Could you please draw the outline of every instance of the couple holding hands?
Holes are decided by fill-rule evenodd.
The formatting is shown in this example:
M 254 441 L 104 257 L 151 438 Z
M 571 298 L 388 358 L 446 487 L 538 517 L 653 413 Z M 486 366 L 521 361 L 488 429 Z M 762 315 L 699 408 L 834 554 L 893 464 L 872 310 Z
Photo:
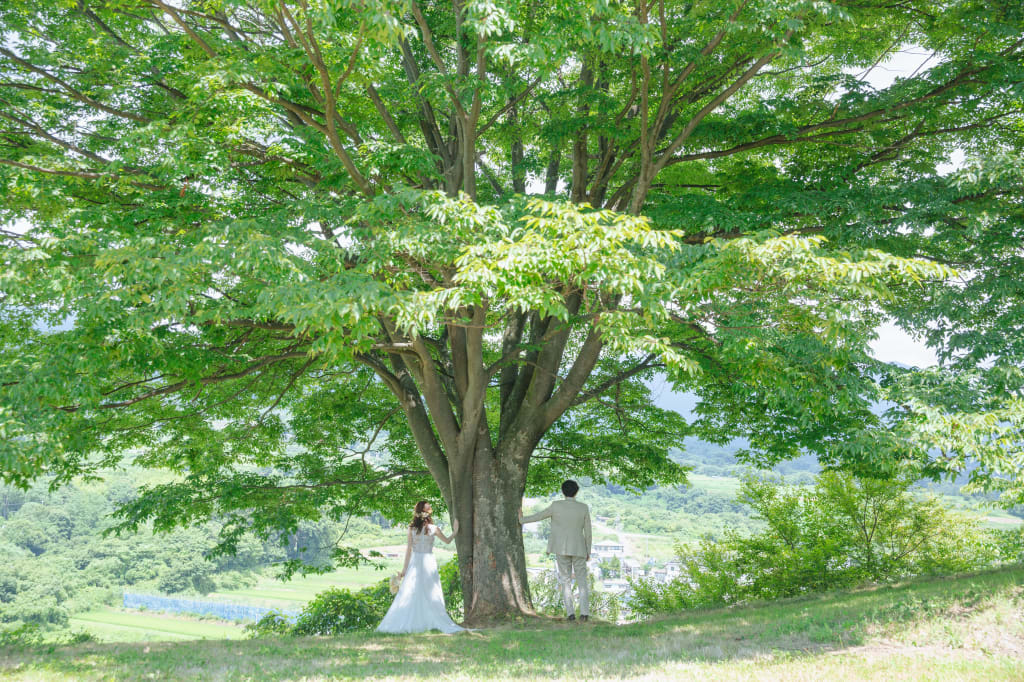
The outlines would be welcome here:
M 430 502 L 420 501 L 416 505 L 409 531 L 401 583 L 393 602 L 378 628 L 377 632 L 400 633 L 422 632 L 436 629 L 448 634 L 465 630 L 453 622 L 446 610 L 436 562 L 432 553 L 435 537 L 449 544 L 458 530 L 458 521 L 453 522 L 452 537 L 446 536 L 433 522 Z M 548 518 L 552 519 L 547 551 L 556 556 L 557 575 L 569 622 L 577 620 L 572 595 L 572 584 L 574 580 L 579 590 L 579 621 L 589 621 L 589 586 L 587 566 L 592 540 L 589 507 L 575 499 L 579 486 L 575 481 L 567 480 L 560 486 L 565 499 L 556 501 L 540 512 L 524 517 L 519 510 L 520 523 L 532 523 Z

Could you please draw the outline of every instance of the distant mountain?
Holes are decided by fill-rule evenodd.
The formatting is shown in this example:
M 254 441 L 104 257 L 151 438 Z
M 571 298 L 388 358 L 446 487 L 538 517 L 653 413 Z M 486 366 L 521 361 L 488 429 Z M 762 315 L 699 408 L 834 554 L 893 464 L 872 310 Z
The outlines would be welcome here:
M 682 449 L 674 451 L 672 455 L 673 460 L 694 467 L 694 473 L 703 475 L 724 476 L 731 476 L 748 467 L 736 459 L 735 453 L 750 444 L 745 438 L 737 438 L 724 445 L 709 443 L 695 437 L 685 437 Z M 694 411 L 699 401 L 696 395 L 690 392 L 674 392 L 671 386 L 662 376 L 648 384 L 654 400 L 655 405 L 663 409 L 675 411 L 688 420 L 694 418 Z M 821 471 L 821 467 L 813 455 L 805 455 L 795 459 L 780 463 L 773 470 L 785 476 L 800 474 L 815 474 Z M 879 411 L 883 410 L 885 406 L 879 405 Z

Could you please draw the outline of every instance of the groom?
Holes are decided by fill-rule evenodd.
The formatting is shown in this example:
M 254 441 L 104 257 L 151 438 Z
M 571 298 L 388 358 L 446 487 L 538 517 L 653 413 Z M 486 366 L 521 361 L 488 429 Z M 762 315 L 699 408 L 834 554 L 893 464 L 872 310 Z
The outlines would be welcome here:
M 589 621 L 589 586 L 587 565 L 590 555 L 592 536 L 589 506 L 574 500 L 580 486 L 574 480 L 566 480 L 561 487 L 565 499 L 556 501 L 543 511 L 524 517 L 519 509 L 520 524 L 531 523 L 547 518 L 552 518 L 547 551 L 556 555 L 557 575 L 569 621 L 576 621 L 572 593 L 572 582 L 574 578 L 579 591 L 579 604 L 580 622 Z

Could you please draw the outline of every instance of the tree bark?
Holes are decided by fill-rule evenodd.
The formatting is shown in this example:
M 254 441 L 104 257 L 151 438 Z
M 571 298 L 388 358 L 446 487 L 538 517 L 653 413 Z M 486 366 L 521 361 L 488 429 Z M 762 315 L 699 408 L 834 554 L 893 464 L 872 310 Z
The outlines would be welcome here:
M 525 488 L 527 466 L 533 445 L 521 436 L 495 449 L 490 446 L 490 439 L 484 428 L 475 453 L 471 489 L 465 492 L 465 498 L 471 505 L 456 510 L 460 523 L 460 532 L 457 538 L 466 622 L 472 624 L 485 624 L 534 613 L 528 586 L 524 548 L 518 514 Z

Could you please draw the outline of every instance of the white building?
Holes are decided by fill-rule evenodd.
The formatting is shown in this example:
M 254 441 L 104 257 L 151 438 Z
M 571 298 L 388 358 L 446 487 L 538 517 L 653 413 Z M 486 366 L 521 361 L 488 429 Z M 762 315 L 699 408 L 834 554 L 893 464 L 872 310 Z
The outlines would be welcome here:
M 621 559 L 621 566 L 622 578 L 630 578 L 637 579 L 643 576 L 643 568 L 641 564 L 634 559 L 628 558 Z
M 620 594 L 626 591 L 629 586 L 628 581 L 621 579 L 609 579 L 602 582 L 603 587 L 610 592 Z
M 602 542 L 594 544 L 592 555 L 604 557 L 624 557 L 625 551 L 623 544 L 612 542 Z

